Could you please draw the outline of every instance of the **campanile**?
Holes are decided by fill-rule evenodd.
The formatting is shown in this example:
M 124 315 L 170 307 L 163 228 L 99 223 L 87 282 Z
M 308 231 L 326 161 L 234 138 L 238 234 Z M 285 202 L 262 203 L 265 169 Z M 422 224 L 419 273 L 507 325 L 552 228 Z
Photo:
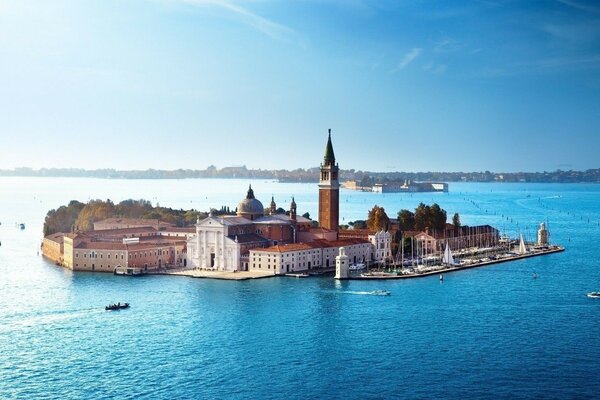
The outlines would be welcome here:
M 337 232 L 339 227 L 339 193 L 338 166 L 335 161 L 335 157 L 331 140 L 331 129 L 329 129 L 329 134 L 325 152 L 324 161 L 321 165 L 320 170 L 319 195 L 319 224 L 320 226 Z

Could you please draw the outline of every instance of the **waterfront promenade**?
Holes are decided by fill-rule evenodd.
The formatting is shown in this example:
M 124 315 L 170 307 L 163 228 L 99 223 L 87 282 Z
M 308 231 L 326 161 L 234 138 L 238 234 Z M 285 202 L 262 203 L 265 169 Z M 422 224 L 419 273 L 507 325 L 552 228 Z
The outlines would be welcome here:
M 372 271 L 348 277 L 347 280 L 375 280 L 406 279 L 419 278 L 485 266 L 528 258 L 552 254 L 565 251 L 565 248 L 561 246 L 552 246 L 546 249 L 520 254 L 513 254 L 493 259 L 487 258 L 454 266 L 433 266 L 431 270 L 421 272 L 407 273 L 403 274 L 398 272 Z M 279 276 L 269 273 L 258 271 L 239 271 L 235 272 L 227 271 L 217 271 L 189 268 L 183 268 L 179 269 L 172 269 L 148 272 L 147 275 L 164 275 L 206 279 L 231 280 L 239 281 L 246 280 L 268 278 Z M 309 270 L 294 274 L 280 275 L 289 277 L 320 276 L 326 273 L 332 273 L 336 271 L 332 268 L 315 273 Z
M 245 280 L 267 278 L 276 276 L 274 274 L 257 271 L 240 271 L 236 272 L 226 271 L 213 271 L 209 270 L 184 268 L 185 269 L 180 269 L 152 272 L 148 273 L 151 275 L 161 275 L 182 276 L 194 278 L 216 279 L 225 280 Z

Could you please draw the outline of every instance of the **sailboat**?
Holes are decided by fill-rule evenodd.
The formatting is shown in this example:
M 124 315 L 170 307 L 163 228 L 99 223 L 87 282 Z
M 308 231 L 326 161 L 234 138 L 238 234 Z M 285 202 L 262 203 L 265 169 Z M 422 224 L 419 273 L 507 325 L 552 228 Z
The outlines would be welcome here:
M 456 264 L 451 252 L 450 247 L 446 241 L 446 243 L 443 258 L 442 263 L 443 261 L 443 264 L 448 266 L 452 266 L 456 265 Z
M 524 241 L 523 236 L 524 235 L 520 234 L 520 240 L 518 252 L 519 254 L 523 254 L 527 253 L 527 249 Z

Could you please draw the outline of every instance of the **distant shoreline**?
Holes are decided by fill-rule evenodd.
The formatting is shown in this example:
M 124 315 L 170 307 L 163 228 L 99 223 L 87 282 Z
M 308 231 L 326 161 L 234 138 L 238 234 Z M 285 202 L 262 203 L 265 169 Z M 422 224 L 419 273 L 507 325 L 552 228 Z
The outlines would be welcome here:
M 227 167 L 219 169 L 212 166 L 202 170 L 183 169 L 171 170 L 131 170 L 99 169 L 91 170 L 72 168 L 48 168 L 36 169 L 28 168 L 0 169 L 0 177 L 33 177 L 56 178 L 87 178 L 110 179 L 222 179 L 265 179 L 276 180 L 283 183 L 317 183 L 319 179 L 319 168 L 287 170 L 255 170 L 244 167 Z M 583 171 L 524 172 L 515 172 L 509 173 L 484 171 L 486 172 L 379 172 L 348 170 L 340 170 L 340 181 L 356 181 L 357 186 L 372 186 L 376 184 L 383 184 L 400 183 L 406 180 L 418 182 L 440 182 L 519 183 L 600 183 L 600 168 Z

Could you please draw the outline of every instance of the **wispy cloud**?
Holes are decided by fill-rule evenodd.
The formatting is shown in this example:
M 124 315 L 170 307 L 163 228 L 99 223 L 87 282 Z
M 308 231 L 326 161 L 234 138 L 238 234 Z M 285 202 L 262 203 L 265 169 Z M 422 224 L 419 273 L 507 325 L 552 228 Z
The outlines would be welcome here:
M 573 8 L 589 13 L 596 13 L 596 14 L 600 13 L 600 8 L 594 7 L 586 4 L 582 4 L 576 1 L 572 0 L 556 0 L 557 2 L 570 7 Z
M 460 42 L 452 38 L 447 36 L 443 36 L 439 41 L 434 42 L 434 46 L 433 51 L 437 53 L 444 53 L 453 52 L 461 49 L 464 46 Z
M 426 64 L 422 67 L 423 70 L 431 73 L 437 75 L 443 74 L 446 70 L 447 69 L 447 65 L 443 64 L 438 64 L 431 62 Z
M 405 54 L 395 70 L 396 71 L 404 68 L 414 61 L 421 53 L 422 52 L 422 48 L 414 48 Z
M 295 36 L 296 32 L 292 29 L 286 26 L 263 17 L 229 1 L 223 0 L 172 0 L 175 2 L 183 3 L 200 7 L 216 7 L 227 11 L 244 23 L 273 38 L 280 40 Z

